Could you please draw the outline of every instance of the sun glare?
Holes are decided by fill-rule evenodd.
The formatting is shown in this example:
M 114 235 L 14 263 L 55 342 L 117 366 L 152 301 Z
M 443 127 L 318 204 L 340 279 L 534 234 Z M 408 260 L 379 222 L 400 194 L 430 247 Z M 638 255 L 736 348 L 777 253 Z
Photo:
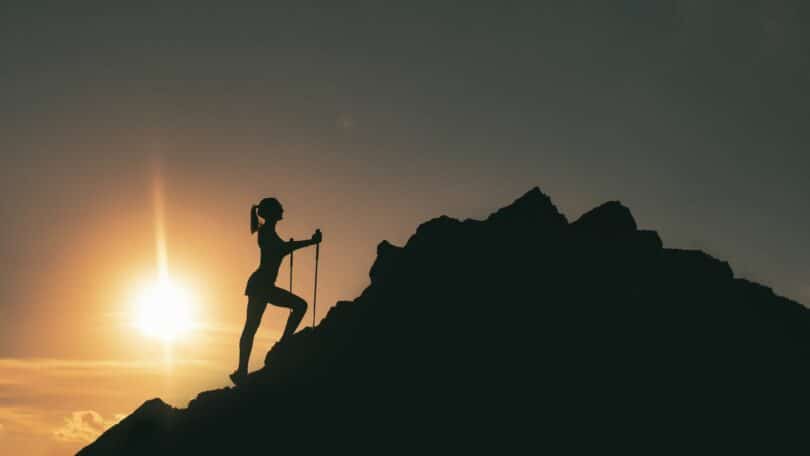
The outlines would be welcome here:
M 144 335 L 168 342 L 174 341 L 190 332 L 192 324 L 190 300 L 187 292 L 167 279 L 162 279 L 142 290 L 137 300 L 137 308 L 136 325 Z

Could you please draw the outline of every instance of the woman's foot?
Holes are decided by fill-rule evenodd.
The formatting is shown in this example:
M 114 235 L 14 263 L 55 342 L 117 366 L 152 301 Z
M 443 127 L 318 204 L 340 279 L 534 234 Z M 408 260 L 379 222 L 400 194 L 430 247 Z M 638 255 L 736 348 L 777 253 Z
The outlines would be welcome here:
M 247 372 L 245 371 L 236 370 L 229 376 L 231 380 L 234 384 L 235 385 L 239 386 L 247 377 Z

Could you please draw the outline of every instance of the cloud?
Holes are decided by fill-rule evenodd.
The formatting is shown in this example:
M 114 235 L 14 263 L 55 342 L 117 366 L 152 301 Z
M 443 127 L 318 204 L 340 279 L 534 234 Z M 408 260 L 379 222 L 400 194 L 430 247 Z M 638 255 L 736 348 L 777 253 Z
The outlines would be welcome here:
M 228 366 L 204 360 L 175 358 L 168 362 L 161 360 L 143 361 L 12 358 L 0 359 L 0 422 L 3 426 L 0 454 L 73 454 L 123 418 L 121 414 L 133 411 L 147 399 L 159 396 L 181 407 L 199 391 L 226 385 Z
M 3 423 L 4 431 L 9 432 L 24 432 L 33 431 L 37 429 L 44 429 L 42 417 L 29 407 L 0 407 L 0 419 Z
M 81 411 L 75 411 L 68 417 L 64 419 L 64 424 L 52 432 L 57 439 L 70 442 L 92 442 L 102 433 L 123 419 L 123 415 L 116 415 L 111 419 L 106 419 L 100 414 L 92 410 L 85 410 Z
M 161 361 L 142 361 L 88 360 L 68 360 L 44 358 L 0 358 L 0 369 L 34 369 L 42 371 L 47 370 L 59 370 L 63 373 L 73 370 L 82 371 L 78 373 L 84 374 L 88 371 L 103 369 L 113 370 L 132 369 L 154 369 L 162 367 Z M 211 365 L 211 362 L 204 360 L 182 359 L 174 362 L 186 365 L 192 365 L 206 366 Z

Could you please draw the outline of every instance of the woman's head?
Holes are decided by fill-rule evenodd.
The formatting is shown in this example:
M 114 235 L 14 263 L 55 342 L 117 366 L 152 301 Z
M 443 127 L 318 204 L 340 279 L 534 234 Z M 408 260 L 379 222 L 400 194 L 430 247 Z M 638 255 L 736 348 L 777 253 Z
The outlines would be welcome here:
M 274 222 L 282 219 L 283 213 L 283 208 L 277 199 L 273 198 L 265 198 L 260 201 L 260 203 L 251 207 L 251 233 L 255 233 L 259 227 L 259 223 L 258 216 L 269 222 Z

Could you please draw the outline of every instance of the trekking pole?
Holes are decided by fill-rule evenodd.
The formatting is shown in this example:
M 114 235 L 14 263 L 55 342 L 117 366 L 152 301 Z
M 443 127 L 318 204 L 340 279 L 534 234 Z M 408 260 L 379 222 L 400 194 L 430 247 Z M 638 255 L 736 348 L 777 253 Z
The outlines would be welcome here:
M 319 255 L 319 251 L 320 243 L 316 244 L 315 257 L 315 270 L 314 281 L 313 304 L 313 323 L 312 325 L 314 329 L 316 319 L 317 305 L 317 291 L 318 273 Z M 316 230 L 319 232 L 321 230 Z
M 293 252 L 294 251 L 290 250 L 290 293 L 292 293 L 292 268 Z M 290 242 L 292 243 L 293 242 L 293 238 L 290 238 Z
M 289 284 L 289 291 L 292 295 L 293 289 L 293 267 L 294 251 L 290 251 L 290 263 Z M 291 243 L 295 240 L 292 238 L 289 239 Z M 290 309 L 290 312 L 292 312 L 292 309 Z

